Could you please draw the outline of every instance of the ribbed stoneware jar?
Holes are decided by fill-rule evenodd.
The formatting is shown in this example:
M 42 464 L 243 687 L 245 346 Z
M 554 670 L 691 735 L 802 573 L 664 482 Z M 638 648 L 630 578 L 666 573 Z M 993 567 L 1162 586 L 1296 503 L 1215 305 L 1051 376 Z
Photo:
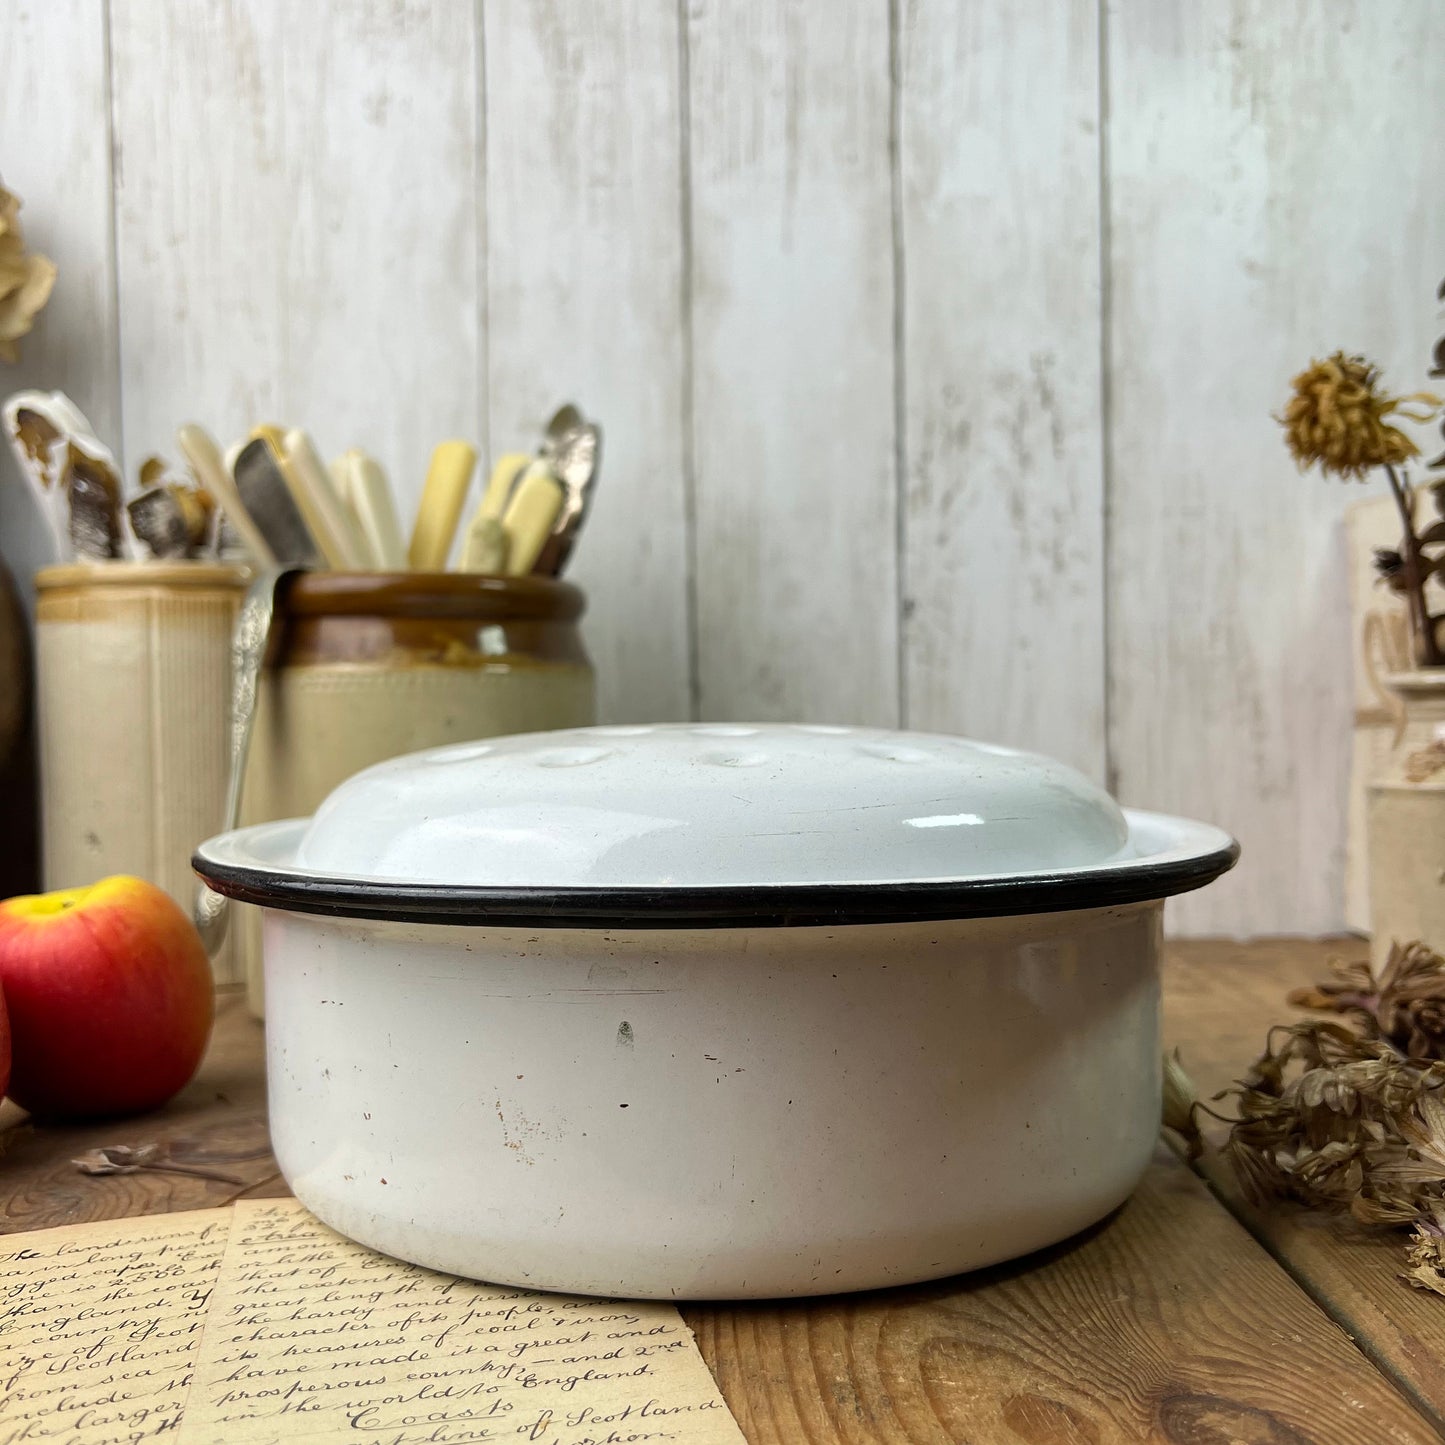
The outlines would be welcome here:
M 221 821 L 229 770 L 230 636 L 249 575 L 246 567 L 221 563 L 157 561 L 59 565 L 37 573 L 37 689 L 44 883 L 47 888 L 80 886 L 117 872 L 139 875 L 163 888 L 190 913 L 196 887 L 189 854 Z M 213 962 L 219 981 L 234 977 L 233 953 L 228 948 Z

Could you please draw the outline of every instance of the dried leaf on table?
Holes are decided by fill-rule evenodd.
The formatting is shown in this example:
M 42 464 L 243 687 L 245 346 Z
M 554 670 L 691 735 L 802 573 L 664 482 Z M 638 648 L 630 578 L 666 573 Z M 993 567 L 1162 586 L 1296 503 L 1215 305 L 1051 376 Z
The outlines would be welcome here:
M 138 1146 L 111 1146 L 89 1150 L 71 1161 L 83 1174 L 97 1175 L 136 1172 L 153 1162 L 160 1149 L 155 1143 Z
M 128 1146 L 107 1146 L 87 1151 L 71 1161 L 80 1172 L 90 1175 L 128 1174 L 143 1172 L 179 1173 L 239 1186 L 245 1185 L 245 1181 L 231 1174 L 178 1161 L 172 1146 L 165 1142 Z

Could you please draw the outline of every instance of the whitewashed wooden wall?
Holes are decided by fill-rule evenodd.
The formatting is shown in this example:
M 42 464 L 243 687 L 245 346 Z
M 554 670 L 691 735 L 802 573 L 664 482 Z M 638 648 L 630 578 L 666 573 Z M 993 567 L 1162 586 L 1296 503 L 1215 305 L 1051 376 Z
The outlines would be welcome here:
M 332 452 L 356 443 L 381 455 L 410 503 L 435 439 L 462 433 L 494 451 L 526 442 L 555 402 L 574 396 L 607 425 L 604 487 L 578 561 L 607 718 L 822 718 L 956 731 L 1038 747 L 1108 780 L 1125 801 L 1215 818 L 1240 834 L 1246 859 L 1233 877 L 1173 912 L 1183 931 L 1319 931 L 1339 926 L 1350 700 L 1340 517 L 1350 489 L 1294 474 L 1268 415 L 1301 360 L 1338 345 L 1369 351 L 1401 382 L 1417 382 L 1435 331 L 1434 286 L 1445 266 L 1444 25 L 1420 0 L 812 0 L 633 0 L 570 6 L 533 0 L 0 0 L 0 175 L 25 197 L 29 237 L 61 264 L 57 297 L 3 385 L 62 386 L 134 465 L 190 418 L 232 437 L 260 418 L 306 423 Z M 0 547 L 20 571 L 43 557 L 40 532 L 9 485 L 0 487 Z

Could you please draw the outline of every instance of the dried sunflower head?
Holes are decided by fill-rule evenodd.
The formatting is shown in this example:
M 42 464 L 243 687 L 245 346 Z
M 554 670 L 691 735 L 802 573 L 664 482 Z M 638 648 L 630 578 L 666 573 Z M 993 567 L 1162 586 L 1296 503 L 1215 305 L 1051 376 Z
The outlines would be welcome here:
M 1318 463 L 1325 472 L 1348 478 L 1360 478 L 1373 467 L 1398 464 L 1419 454 L 1415 443 L 1387 419 L 1395 416 L 1421 422 L 1431 420 L 1442 404 L 1439 398 L 1424 392 L 1401 398 L 1380 390 L 1378 369 L 1362 357 L 1337 352 L 1323 361 L 1315 361 L 1292 380 L 1293 393 L 1279 421 L 1285 427 L 1287 446 L 1301 468 Z M 1429 409 L 1422 412 L 1404 410 L 1404 404 L 1414 402 Z

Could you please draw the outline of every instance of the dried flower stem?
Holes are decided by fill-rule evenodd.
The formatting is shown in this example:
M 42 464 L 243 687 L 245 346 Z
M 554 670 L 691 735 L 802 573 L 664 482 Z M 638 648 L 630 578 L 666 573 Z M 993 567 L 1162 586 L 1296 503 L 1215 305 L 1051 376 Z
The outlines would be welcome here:
M 1415 529 L 1412 491 L 1399 475 L 1393 465 L 1384 462 L 1383 466 L 1399 512 L 1403 531 L 1402 548 L 1407 599 L 1417 640 L 1417 660 L 1425 666 L 1436 667 L 1445 665 L 1445 657 L 1435 633 L 1435 620 L 1430 614 L 1425 595 L 1425 581 L 1426 571 L 1420 542 Z

